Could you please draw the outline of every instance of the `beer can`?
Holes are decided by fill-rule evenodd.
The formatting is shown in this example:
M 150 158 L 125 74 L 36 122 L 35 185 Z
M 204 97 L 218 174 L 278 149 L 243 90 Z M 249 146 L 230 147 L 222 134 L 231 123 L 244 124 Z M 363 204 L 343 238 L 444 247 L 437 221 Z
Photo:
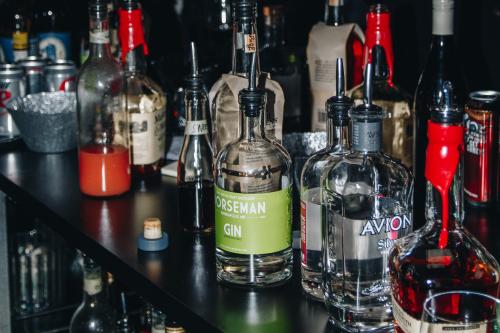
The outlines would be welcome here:
M 71 61 L 65 60 L 57 60 L 49 64 L 45 67 L 44 74 L 44 91 L 48 92 L 63 91 L 75 91 L 76 77 L 77 72 L 75 64 Z
M 39 93 L 43 91 L 43 80 L 44 68 L 48 62 L 46 59 L 35 57 L 28 57 L 15 63 L 24 68 L 25 82 L 26 90 L 26 94 L 32 94 Z
M 499 167 L 498 163 L 499 135 L 499 120 L 500 92 L 492 91 L 477 91 L 470 94 L 469 99 L 465 107 L 465 115 L 464 119 L 465 123 L 464 176 L 464 186 L 465 196 L 468 202 L 475 205 L 486 205 L 490 204 L 496 200 L 498 184 L 498 173 Z
M 0 66 L 0 135 L 3 141 L 10 138 L 15 139 L 19 136 L 19 132 L 11 116 L 7 111 L 6 106 L 9 101 L 20 96 L 24 96 L 25 91 L 24 86 L 23 73 L 23 69 L 16 65 L 4 64 Z

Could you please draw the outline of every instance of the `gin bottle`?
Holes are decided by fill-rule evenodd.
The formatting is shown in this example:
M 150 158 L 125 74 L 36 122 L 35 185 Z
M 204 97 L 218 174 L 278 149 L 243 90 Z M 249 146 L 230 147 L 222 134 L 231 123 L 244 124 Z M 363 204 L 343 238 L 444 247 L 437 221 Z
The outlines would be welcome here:
M 84 260 L 84 292 L 83 301 L 73 315 L 71 321 L 69 329 L 70 333 L 79 333 L 102 332 L 112 333 L 117 331 L 115 314 L 113 310 L 106 301 L 104 296 L 102 278 L 101 267 L 97 265 L 94 261 L 87 257 Z
M 305 292 L 314 298 L 323 300 L 323 292 L 321 286 L 321 269 L 322 265 L 321 246 L 322 242 L 321 231 L 321 209 L 320 186 L 321 175 L 330 164 L 349 152 L 348 133 L 348 127 L 349 123 L 348 112 L 353 106 L 352 100 L 345 95 L 344 86 L 345 78 L 342 58 L 337 59 L 336 79 L 337 95 L 328 99 L 326 103 L 327 119 L 327 147 L 313 154 L 304 165 L 301 176 L 301 260 L 302 286 Z
M 240 116 L 239 112 L 238 97 L 240 91 L 247 86 L 247 73 L 253 54 L 259 52 L 256 21 L 257 0 L 236 0 L 232 3 L 233 17 L 233 50 L 232 69 L 229 74 L 224 74 L 214 85 L 209 94 L 212 115 L 213 129 L 213 147 L 215 156 L 227 144 L 238 139 L 241 133 L 238 124 Z M 258 86 L 266 89 L 267 97 L 267 103 L 261 119 L 265 124 L 266 137 L 272 141 L 281 141 L 284 103 L 284 94 L 279 84 L 271 79 L 267 73 L 261 73 L 259 62 L 257 57 L 257 68 Z M 259 122 L 254 123 L 257 127 Z
M 325 172 L 321 189 L 324 208 L 323 227 L 323 277 L 325 301 L 333 323 L 338 326 L 349 331 L 359 331 L 391 328 L 392 320 L 389 279 L 388 256 L 394 241 L 412 231 L 412 203 L 413 181 L 412 176 L 408 169 L 382 152 L 381 147 L 383 111 L 380 107 L 372 104 L 372 64 L 367 64 L 365 73 L 364 102 L 350 112 L 352 130 L 351 151 Z
M 266 106 L 266 91 L 256 87 L 257 55 L 254 53 L 249 78 L 249 87 L 239 92 L 239 99 L 241 114 L 239 139 L 225 146 L 220 152 L 216 162 L 215 179 L 216 183 L 215 194 L 216 252 L 217 276 L 218 280 L 225 283 L 251 287 L 264 287 L 278 284 L 290 279 L 292 272 L 291 225 L 291 176 L 290 172 L 291 160 L 283 147 L 276 143 L 272 143 L 266 136 L 260 117 Z

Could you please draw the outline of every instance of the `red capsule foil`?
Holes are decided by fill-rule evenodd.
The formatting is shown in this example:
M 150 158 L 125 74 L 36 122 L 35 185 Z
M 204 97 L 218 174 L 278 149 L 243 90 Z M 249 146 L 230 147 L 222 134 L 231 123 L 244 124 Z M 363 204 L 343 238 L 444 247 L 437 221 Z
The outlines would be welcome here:
M 464 180 L 464 189 L 466 198 L 470 203 L 475 204 L 485 205 L 495 201 L 498 177 L 498 166 L 497 162 L 499 145 L 498 144 L 498 115 L 492 103 L 486 103 L 472 98 L 467 104 L 465 108 L 465 131 L 464 171 L 465 175 Z
M 144 36 L 144 32 L 142 22 L 142 9 L 137 9 L 129 11 L 120 8 L 118 11 L 119 15 L 119 38 L 122 50 L 121 57 L 121 61 L 125 63 L 128 52 L 134 49 L 139 46 L 143 45 L 144 54 L 148 55 L 149 51 Z

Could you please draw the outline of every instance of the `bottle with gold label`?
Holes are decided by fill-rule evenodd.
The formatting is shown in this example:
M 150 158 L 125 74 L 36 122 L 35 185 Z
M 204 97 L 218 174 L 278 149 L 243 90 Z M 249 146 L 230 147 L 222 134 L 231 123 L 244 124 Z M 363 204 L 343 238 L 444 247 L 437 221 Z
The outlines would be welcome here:
M 146 74 L 146 61 L 145 57 L 148 53 L 148 48 L 144 36 L 141 6 L 137 0 L 122 1 L 119 11 L 120 24 L 121 60 L 124 66 L 125 76 L 125 101 L 130 127 L 130 140 L 132 175 L 134 179 L 139 181 L 153 179 L 159 176 L 165 153 L 165 131 L 166 97 L 160 86 L 150 79 Z
M 290 171 L 291 161 L 285 149 L 277 143 L 273 143 L 267 138 L 259 116 L 264 112 L 266 104 L 266 91 L 256 87 L 256 54 L 254 54 L 249 77 L 249 87 L 239 92 L 239 99 L 241 114 L 239 139 L 225 146 L 220 152 L 216 162 L 215 179 L 216 183 L 215 190 L 216 258 L 218 280 L 225 283 L 251 287 L 265 287 L 282 283 L 291 277 L 292 271 L 291 227 L 291 178 Z

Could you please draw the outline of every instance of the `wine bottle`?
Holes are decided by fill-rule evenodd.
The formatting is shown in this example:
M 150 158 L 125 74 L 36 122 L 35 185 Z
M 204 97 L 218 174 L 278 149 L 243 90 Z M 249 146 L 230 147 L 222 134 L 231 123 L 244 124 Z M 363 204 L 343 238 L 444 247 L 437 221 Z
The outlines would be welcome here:
M 414 152 L 414 161 L 413 166 L 415 181 L 414 201 L 415 227 L 421 227 L 417 224 L 424 220 L 425 202 L 425 177 L 424 173 L 426 160 L 427 134 L 427 128 L 431 107 L 438 104 L 441 96 L 441 87 L 445 81 L 450 81 L 453 86 L 453 101 L 463 106 L 466 96 L 466 89 L 454 43 L 454 0 L 433 0 L 432 39 L 430 49 L 425 67 L 419 79 L 414 98 Z

